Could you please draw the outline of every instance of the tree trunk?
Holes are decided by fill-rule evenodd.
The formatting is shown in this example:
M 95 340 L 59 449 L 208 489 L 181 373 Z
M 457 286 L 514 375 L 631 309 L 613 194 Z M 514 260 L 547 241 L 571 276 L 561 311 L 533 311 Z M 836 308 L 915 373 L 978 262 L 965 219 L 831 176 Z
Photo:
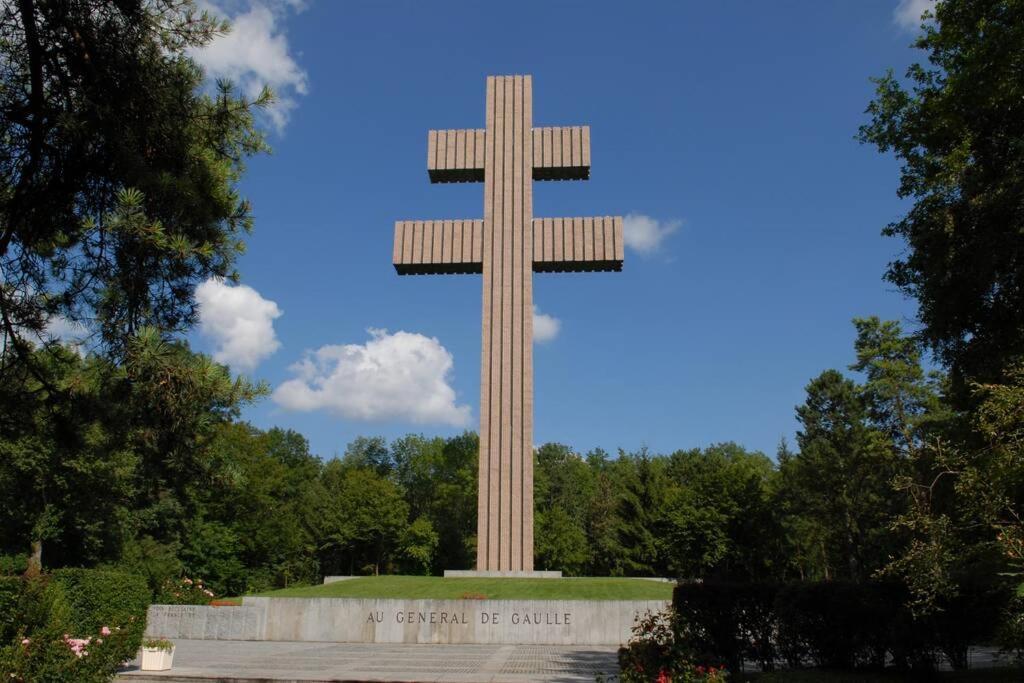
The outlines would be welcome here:
M 32 553 L 29 557 L 25 573 L 25 576 L 30 578 L 39 576 L 42 571 L 42 549 L 43 551 L 42 539 L 34 539 L 31 544 Z

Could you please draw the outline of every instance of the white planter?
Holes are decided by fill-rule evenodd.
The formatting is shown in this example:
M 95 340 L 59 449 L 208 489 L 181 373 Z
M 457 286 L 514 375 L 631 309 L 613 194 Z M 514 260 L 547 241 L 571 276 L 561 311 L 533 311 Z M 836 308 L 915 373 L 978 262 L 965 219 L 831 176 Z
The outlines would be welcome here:
M 174 648 L 168 651 L 157 648 L 149 648 L 143 647 L 141 657 L 141 670 L 146 671 L 160 671 L 172 669 L 172 664 Z

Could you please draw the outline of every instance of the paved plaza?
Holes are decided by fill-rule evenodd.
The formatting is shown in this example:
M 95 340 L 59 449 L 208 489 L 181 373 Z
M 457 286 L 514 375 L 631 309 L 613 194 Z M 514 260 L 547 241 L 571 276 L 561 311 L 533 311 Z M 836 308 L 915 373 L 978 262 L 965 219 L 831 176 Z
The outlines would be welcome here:
M 594 682 L 599 674 L 616 674 L 616 647 L 600 646 L 366 644 L 331 643 L 175 640 L 174 669 L 163 672 L 141 672 L 136 661 L 116 679 L 124 683 L 151 681 L 169 683 L 186 681 L 271 682 L 403 681 L 498 682 L 519 683 L 528 681 L 569 682 Z

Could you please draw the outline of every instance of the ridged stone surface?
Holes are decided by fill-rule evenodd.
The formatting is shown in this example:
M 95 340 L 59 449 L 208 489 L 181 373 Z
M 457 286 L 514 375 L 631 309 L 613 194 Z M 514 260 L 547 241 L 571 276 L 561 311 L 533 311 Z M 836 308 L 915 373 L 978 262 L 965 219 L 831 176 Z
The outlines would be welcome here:
M 590 129 L 586 126 L 533 128 L 531 76 L 488 76 L 486 84 L 485 129 L 430 130 L 427 142 L 427 170 L 431 182 L 484 182 L 484 215 L 482 220 L 403 220 L 395 223 L 392 261 L 398 274 L 481 273 L 483 281 L 477 569 L 483 571 L 532 571 L 534 566 L 533 449 L 532 272 L 619 271 L 623 262 L 622 218 L 616 217 L 533 219 L 532 181 L 584 179 L 590 178 Z

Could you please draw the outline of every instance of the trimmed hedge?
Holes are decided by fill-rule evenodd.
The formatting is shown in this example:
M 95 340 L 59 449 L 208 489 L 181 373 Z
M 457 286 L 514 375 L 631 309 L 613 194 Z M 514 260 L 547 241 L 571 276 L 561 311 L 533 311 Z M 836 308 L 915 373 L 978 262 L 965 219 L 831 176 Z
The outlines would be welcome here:
M 104 626 L 110 627 L 117 625 L 124 629 L 138 632 L 140 642 L 145 626 L 145 615 L 151 600 L 151 592 L 144 577 L 136 575 L 112 571 L 88 569 L 57 569 L 50 574 L 50 590 L 60 591 L 69 611 L 67 616 L 69 627 L 78 633 L 87 634 L 96 633 Z
M 991 584 L 961 585 L 959 596 L 944 603 L 936 614 L 917 619 L 906 606 L 910 596 L 901 584 L 890 582 L 859 583 L 836 581 L 781 585 L 767 584 L 694 583 L 676 586 L 673 603 L 677 621 L 675 628 L 681 643 L 694 654 L 697 661 L 724 665 L 731 671 L 740 671 L 744 661 L 756 662 L 765 672 L 773 669 L 778 661 L 792 667 L 818 666 L 834 669 L 879 668 L 890 666 L 901 670 L 934 668 L 937 653 L 944 654 L 954 668 L 966 668 L 968 647 L 992 638 L 1001 612 L 1009 597 L 1005 588 Z
M 0 644 L 0 673 L 5 681 L 84 681 L 94 682 L 109 681 L 123 662 L 134 657 L 141 643 L 151 593 L 143 577 L 118 572 L 84 569 L 60 569 L 34 579 L 20 579 L 0 582 L 0 626 L 4 626 Z
M 723 665 L 730 671 L 739 671 L 744 660 L 760 662 L 764 670 L 771 670 L 776 656 L 775 644 L 772 634 L 774 624 L 773 611 L 777 587 L 768 584 L 705 583 L 701 584 L 680 584 L 675 588 L 673 602 L 677 623 L 677 638 L 693 656 L 695 661 L 708 664 Z

